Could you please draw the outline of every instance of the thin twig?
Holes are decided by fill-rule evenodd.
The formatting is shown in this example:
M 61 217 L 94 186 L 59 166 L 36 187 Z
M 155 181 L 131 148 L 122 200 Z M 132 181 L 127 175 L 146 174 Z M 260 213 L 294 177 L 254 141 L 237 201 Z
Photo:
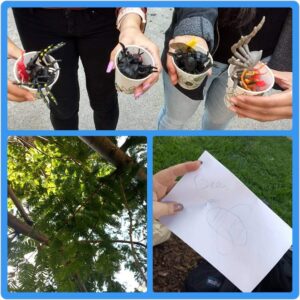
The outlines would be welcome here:
M 130 240 L 131 250 L 134 260 L 136 266 L 139 271 L 145 282 L 146 284 L 147 279 L 144 273 L 143 268 L 140 263 L 137 255 L 135 250 L 133 238 L 133 222 L 132 213 L 130 209 L 129 208 L 127 198 L 125 193 L 124 188 L 121 177 L 119 177 L 120 187 L 121 195 L 123 199 L 123 202 L 125 207 L 128 212 L 129 220 L 129 236 Z
M 140 242 L 134 241 L 118 240 L 108 240 L 109 243 L 124 243 L 131 244 L 131 243 L 136 245 L 141 246 L 145 248 L 146 248 L 148 247 L 144 244 Z M 105 241 L 102 240 L 82 240 L 78 242 L 87 243 L 101 243 Z

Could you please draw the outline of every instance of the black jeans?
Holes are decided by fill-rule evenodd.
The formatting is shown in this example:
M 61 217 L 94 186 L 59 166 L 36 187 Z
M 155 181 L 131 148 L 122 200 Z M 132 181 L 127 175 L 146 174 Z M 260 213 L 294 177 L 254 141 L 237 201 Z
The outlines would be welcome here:
M 25 51 L 43 50 L 48 45 L 64 41 L 67 44 L 50 55 L 60 60 L 60 78 L 51 90 L 57 99 L 58 105 L 50 103 L 50 116 L 53 127 L 60 130 L 78 129 L 78 122 L 79 100 L 80 93 L 78 79 L 78 64 L 80 56 L 85 72 L 86 84 L 91 106 L 94 112 L 94 121 L 97 130 L 112 130 L 116 128 L 119 115 L 118 100 L 114 82 L 114 72 L 107 74 L 106 69 L 109 59 L 111 50 L 117 45 L 119 33 L 116 28 L 115 8 L 101 8 L 76 10 L 72 9 L 49 9 L 27 8 L 14 8 L 13 12 L 20 37 Z

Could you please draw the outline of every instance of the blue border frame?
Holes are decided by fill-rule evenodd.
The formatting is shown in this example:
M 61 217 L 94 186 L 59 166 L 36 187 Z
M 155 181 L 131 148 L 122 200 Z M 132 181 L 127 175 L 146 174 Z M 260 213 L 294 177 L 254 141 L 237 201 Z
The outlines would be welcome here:
M 298 86 L 299 74 L 299 4 L 294 1 L 244 1 L 220 1 L 174 2 L 160 1 L 156 2 L 138 1 L 125 2 L 121 1 L 104 2 L 82 1 L 64 1 L 58 2 L 54 1 L 26 2 L 8 1 L 1 4 L 1 55 L 2 59 L 1 70 L 2 83 L 7 81 L 7 9 L 11 7 L 100 7 L 124 7 L 128 6 L 167 7 L 281 7 L 290 7 L 293 11 L 293 88 L 293 99 L 293 108 L 294 114 L 292 131 L 267 131 L 261 130 L 253 131 L 249 130 L 245 131 L 156 131 L 127 130 L 107 131 L 79 131 L 7 130 L 7 86 L 2 84 L 1 123 L 2 140 L 1 151 L 1 182 L 5 183 L 7 179 L 7 137 L 13 135 L 75 136 L 82 135 L 107 135 L 118 136 L 122 135 L 147 136 L 148 146 L 148 176 L 147 189 L 148 209 L 147 216 L 149 221 L 147 225 L 148 233 L 148 245 L 152 245 L 152 176 L 153 166 L 152 161 L 153 137 L 158 136 L 275 136 L 290 136 L 293 140 L 293 161 L 292 165 L 293 171 L 293 204 L 292 208 L 293 228 L 293 291 L 289 293 L 169 293 L 153 292 L 152 259 L 152 247 L 148 247 L 147 252 L 148 272 L 148 279 L 147 292 L 143 293 L 19 293 L 12 293 L 7 291 L 7 214 L 2 213 L 1 226 L 3 233 L 1 237 L 1 296 L 5 299 L 55 299 L 59 298 L 72 299 L 92 298 L 111 299 L 193 299 L 205 298 L 210 299 L 247 299 L 251 298 L 258 299 L 296 299 L 299 295 L 299 185 L 299 173 L 298 169 L 299 163 L 299 91 Z M 5 212 L 7 208 L 7 185 L 2 183 L 2 193 L 1 210 Z

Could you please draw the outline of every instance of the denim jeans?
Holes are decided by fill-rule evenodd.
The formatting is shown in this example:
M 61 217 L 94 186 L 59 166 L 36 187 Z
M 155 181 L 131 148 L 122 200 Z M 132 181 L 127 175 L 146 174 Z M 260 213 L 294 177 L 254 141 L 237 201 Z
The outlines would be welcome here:
M 202 120 L 202 129 L 206 130 L 221 129 L 225 129 L 231 119 L 233 118 L 234 114 L 225 106 L 224 99 L 227 82 L 227 71 L 228 65 L 216 62 L 215 62 L 212 70 L 212 74 L 208 79 L 204 89 L 205 107 L 204 114 Z M 164 81 L 165 103 L 159 114 L 158 121 L 158 129 L 162 130 L 173 129 L 182 129 L 186 121 L 194 114 L 201 102 L 202 101 L 193 100 L 186 96 L 175 88 L 170 82 L 168 74 L 164 72 L 163 77 Z

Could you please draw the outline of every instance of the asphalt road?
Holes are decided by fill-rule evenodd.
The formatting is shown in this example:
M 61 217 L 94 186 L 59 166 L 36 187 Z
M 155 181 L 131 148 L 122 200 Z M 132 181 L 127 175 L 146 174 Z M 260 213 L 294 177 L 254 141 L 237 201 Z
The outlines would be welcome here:
M 162 77 L 159 82 L 144 95 L 137 100 L 130 96 L 119 94 L 120 117 L 117 129 L 122 130 L 144 130 L 148 129 L 155 130 L 158 113 L 163 102 L 163 90 Z M 40 100 L 35 102 L 21 103 L 8 102 L 8 125 L 9 129 L 18 130 L 24 129 L 45 130 L 51 130 L 52 128 L 49 118 L 49 110 L 43 102 Z M 172 8 L 150 8 L 148 11 L 148 22 L 146 31 L 146 35 L 162 49 L 163 48 L 164 34 L 170 23 L 172 14 Z M 244 130 L 272 130 L 270 129 L 279 130 L 280 129 L 287 130 L 291 129 L 292 124 L 291 120 L 284 120 L 280 121 L 263 123 L 251 120 L 234 118 L 227 129 Z M 90 130 L 94 129 L 92 114 L 85 86 L 85 78 L 82 66 L 80 64 L 79 75 L 81 99 L 80 104 L 80 129 L 85 130 Z M 8 19 L 8 35 L 17 45 L 21 47 L 20 41 L 12 13 L 9 10 Z M 203 111 L 203 102 L 197 111 L 186 125 L 185 129 L 198 129 Z M 9 77 L 13 79 L 12 72 L 14 61 L 9 61 L 8 65 L 9 71 Z

